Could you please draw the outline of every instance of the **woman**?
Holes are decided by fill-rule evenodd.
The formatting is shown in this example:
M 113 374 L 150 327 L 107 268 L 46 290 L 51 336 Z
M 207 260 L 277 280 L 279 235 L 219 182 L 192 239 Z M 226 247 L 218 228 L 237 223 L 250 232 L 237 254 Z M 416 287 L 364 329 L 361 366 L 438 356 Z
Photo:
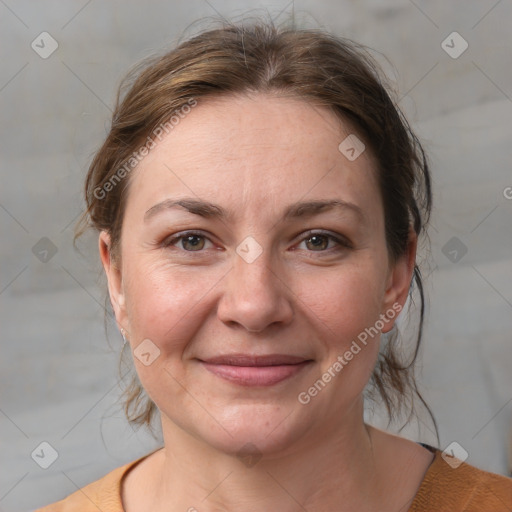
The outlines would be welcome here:
M 421 277 L 415 262 L 418 239 L 426 227 L 431 205 L 430 176 L 423 149 L 388 95 L 373 60 L 357 44 L 316 31 L 284 30 L 263 23 L 248 27 L 230 25 L 198 35 L 150 63 L 138 74 L 115 110 L 110 133 L 92 163 L 86 180 L 87 219 L 99 233 L 99 250 L 118 327 L 131 348 L 137 374 L 125 405 L 131 422 L 149 425 L 155 412 L 160 413 L 164 447 L 118 469 L 45 510 L 153 512 L 181 510 L 307 511 L 508 510 L 512 507 L 512 480 L 442 456 L 440 450 L 387 433 L 364 423 L 364 392 L 370 382 L 393 420 L 417 394 L 412 365 L 397 349 L 395 322 L 414 286 L 421 300 L 417 355 L 423 318 Z

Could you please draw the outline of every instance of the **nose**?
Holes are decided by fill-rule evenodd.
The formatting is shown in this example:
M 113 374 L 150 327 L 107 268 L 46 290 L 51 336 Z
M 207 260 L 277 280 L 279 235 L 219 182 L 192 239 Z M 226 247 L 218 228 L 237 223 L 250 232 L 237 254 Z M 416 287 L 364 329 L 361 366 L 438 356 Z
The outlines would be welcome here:
M 218 306 L 217 316 L 225 323 L 231 325 L 237 324 L 243 326 L 248 332 L 259 332 L 263 331 L 272 324 L 288 325 L 293 317 L 293 310 L 291 302 L 292 292 L 287 288 L 284 274 L 276 268 L 272 268 L 272 262 L 265 251 L 254 261 L 249 263 L 237 254 L 234 255 L 233 267 L 224 280 L 224 290 Z

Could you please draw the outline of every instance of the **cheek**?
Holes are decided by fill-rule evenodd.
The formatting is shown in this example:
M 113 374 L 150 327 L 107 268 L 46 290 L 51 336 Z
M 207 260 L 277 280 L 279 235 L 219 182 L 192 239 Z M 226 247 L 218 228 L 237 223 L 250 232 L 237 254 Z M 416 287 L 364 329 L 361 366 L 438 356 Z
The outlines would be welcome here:
M 356 335 L 367 326 L 374 324 L 380 314 L 383 301 L 383 277 L 378 266 L 361 264 L 334 271 L 319 282 L 315 277 L 304 283 L 301 298 L 330 331 L 330 338 L 338 338 L 345 341 L 348 337 Z
M 187 400 L 187 394 L 180 383 L 186 381 L 186 368 L 183 364 L 182 359 L 187 346 L 201 327 L 210 309 L 208 305 L 209 292 L 224 274 L 197 268 L 197 272 L 192 276 L 190 270 L 185 273 L 176 268 L 171 270 L 164 264 L 151 262 L 147 259 L 135 262 L 126 267 L 126 309 L 129 322 L 134 364 L 141 383 L 147 394 L 160 408 L 168 405 L 165 397 L 172 396 L 174 404 Z M 149 351 L 158 355 L 147 364 L 143 358 L 139 358 L 143 346 L 149 347 Z
M 181 353 L 187 343 L 193 336 L 195 331 L 200 328 L 202 319 L 206 313 L 209 298 L 224 274 L 220 269 L 198 267 L 190 269 L 171 268 L 162 261 L 152 261 L 148 258 L 142 258 L 138 261 L 126 266 L 126 309 L 130 324 L 130 332 L 135 344 L 147 338 L 153 340 L 159 347 L 161 351 L 167 354 Z
M 379 350 L 380 334 L 376 326 L 382 312 L 383 288 L 383 278 L 382 270 L 378 264 L 361 264 L 339 269 L 315 287 L 313 277 L 302 292 L 303 301 L 307 306 L 305 310 L 312 322 L 316 322 L 319 330 L 318 340 L 322 345 L 322 356 L 320 362 L 320 379 L 323 375 L 327 381 L 335 384 L 325 396 L 325 400 L 330 393 L 338 395 L 334 401 L 341 407 L 348 401 L 358 395 L 367 383 L 375 365 Z

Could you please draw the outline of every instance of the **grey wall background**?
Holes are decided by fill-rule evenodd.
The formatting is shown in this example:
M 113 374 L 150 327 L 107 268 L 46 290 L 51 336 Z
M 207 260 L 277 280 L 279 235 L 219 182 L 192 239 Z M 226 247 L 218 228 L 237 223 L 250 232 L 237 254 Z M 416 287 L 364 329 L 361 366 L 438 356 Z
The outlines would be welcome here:
M 511 141 L 512 99 L 512 4 L 509 0 L 423 1 L 269 1 L 190 0 L 186 1 L 26 1 L 0 0 L 0 139 L 1 143 L 0 228 L 0 315 L 2 354 L 0 362 L 0 419 L 1 439 L 0 510 L 8 511 L 30 510 L 61 498 L 112 469 L 154 449 L 159 444 L 143 431 L 133 432 L 116 403 L 119 392 L 117 366 L 120 335 L 112 328 L 109 343 L 103 330 L 104 294 L 94 236 L 88 235 L 80 244 L 83 255 L 72 249 L 72 227 L 83 206 L 81 195 L 83 178 L 92 155 L 102 142 L 119 80 L 135 61 L 208 25 L 209 20 L 189 27 L 196 19 L 221 15 L 237 20 L 250 9 L 254 15 L 269 12 L 274 18 L 295 15 L 298 25 L 321 28 L 353 38 L 385 54 L 394 67 L 381 58 L 382 65 L 398 85 L 400 104 L 429 151 L 434 179 L 435 202 L 427 285 L 430 301 L 420 373 L 422 389 L 439 422 L 442 449 L 455 440 L 469 453 L 468 462 L 490 471 L 507 474 L 507 445 L 512 423 L 512 248 L 511 225 L 512 203 Z M 409 438 L 435 444 L 431 426 L 424 417 L 401 433 Z M 59 454 L 47 470 L 39 466 L 51 463 L 51 451 L 40 442 L 48 442 Z M 52 40 L 41 32 L 48 32 L 58 45 L 52 55 Z

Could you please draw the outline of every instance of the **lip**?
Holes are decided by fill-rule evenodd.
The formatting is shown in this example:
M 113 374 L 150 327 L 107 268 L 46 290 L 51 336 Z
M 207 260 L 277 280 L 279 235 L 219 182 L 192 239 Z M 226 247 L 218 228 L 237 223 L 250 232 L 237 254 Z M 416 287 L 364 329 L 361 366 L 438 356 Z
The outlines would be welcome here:
M 226 380 L 245 386 L 271 386 L 290 378 L 298 373 L 312 362 L 311 360 L 296 356 L 276 354 L 262 356 L 241 354 L 231 354 L 218 356 L 200 361 L 205 368 L 212 373 Z

